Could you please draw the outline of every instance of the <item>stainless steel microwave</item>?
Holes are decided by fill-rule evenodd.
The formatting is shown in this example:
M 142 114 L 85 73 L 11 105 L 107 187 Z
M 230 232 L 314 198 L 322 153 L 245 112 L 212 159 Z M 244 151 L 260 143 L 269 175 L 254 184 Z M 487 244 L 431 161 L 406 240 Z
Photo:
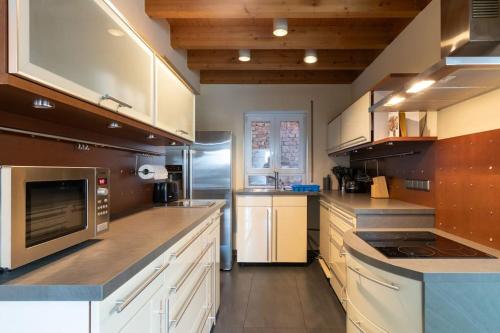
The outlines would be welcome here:
M 110 196 L 109 191 L 110 173 L 109 169 L 80 167 L 46 167 L 24 166 L 0 166 L 0 268 L 13 269 L 62 250 L 95 237 L 98 232 L 106 230 L 108 225 L 110 213 Z

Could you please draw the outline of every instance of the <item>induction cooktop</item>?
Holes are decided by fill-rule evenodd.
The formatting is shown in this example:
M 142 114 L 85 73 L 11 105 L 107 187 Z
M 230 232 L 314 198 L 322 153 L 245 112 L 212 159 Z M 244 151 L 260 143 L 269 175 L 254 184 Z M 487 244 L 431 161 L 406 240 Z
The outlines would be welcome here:
M 495 257 L 452 240 L 435 234 L 431 232 L 399 232 L 359 231 L 354 233 L 388 258 L 481 258 L 495 258 Z

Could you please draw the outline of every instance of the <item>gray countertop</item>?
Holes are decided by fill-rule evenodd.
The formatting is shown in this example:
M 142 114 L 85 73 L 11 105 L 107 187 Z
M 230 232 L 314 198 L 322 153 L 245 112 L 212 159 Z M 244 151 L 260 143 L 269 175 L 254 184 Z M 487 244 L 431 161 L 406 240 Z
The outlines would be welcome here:
M 171 208 L 163 207 L 153 208 L 113 221 L 110 226 L 110 230 L 89 241 L 18 269 L 0 274 L 0 301 L 97 301 L 102 300 L 112 293 L 212 214 L 226 203 L 219 200 L 211 208 Z
M 319 192 L 297 192 L 289 190 L 262 189 L 248 188 L 244 188 L 242 189 L 236 190 L 234 193 L 237 195 L 243 195 L 264 196 L 287 195 L 318 196 L 322 194 Z
M 382 231 L 429 231 L 497 257 L 490 259 L 485 258 L 481 259 L 466 258 L 448 259 L 416 259 L 408 258 L 396 259 L 388 258 L 360 238 L 352 231 L 344 233 L 344 244 L 349 252 L 356 257 L 365 262 L 384 270 L 413 279 L 428 282 L 500 282 L 500 251 L 479 244 L 434 228 L 383 229 L 378 229 L 359 229 L 355 231 L 367 231 L 371 230 Z
M 333 191 L 331 192 L 321 192 L 321 197 L 323 200 L 336 205 L 345 210 L 355 215 L 370 215 L 374 214 L 379 215 L 391 215 L 395 214 L 416 215 L 435 215 L 435 209 L 433 208 L 414 204 L 394 199 L 372 199 L 369 194 L 345 193 L 337 191 Z

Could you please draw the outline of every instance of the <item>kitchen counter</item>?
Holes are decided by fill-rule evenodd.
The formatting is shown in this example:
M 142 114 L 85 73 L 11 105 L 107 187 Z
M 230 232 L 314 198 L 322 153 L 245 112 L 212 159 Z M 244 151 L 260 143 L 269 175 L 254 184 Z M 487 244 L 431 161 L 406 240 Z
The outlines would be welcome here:
M 321 192 L 297 192 L 289 190 L 264 189 L 246 188 L 242 189 L 240 189 L 234 192 L 237 195 L 241 195 L 264 196 L 271 196 L 282 195 L 286 196 L 290 195 L 317 196 L 321 195 Z
M 219 200 L 210 208 L 177 208 L 159 207 L 150 209 L 113 221 L 108 232 L 99 235 L 94 239 L 12 271 L 0 273 L 0 301 L 99 301 L 104 299 L 192 230 L 225 204 L 224 200 Z
M 336 205 L 345 210 L 355 215 L 408 215 L 435 215 L 435 209 L 430 207 L 422 206 L 394 199 L 372 199 L 369 194 L 359 193 L 343 193 L 339 191 L 332 191 L 330 192 L 321 192 L 321 197 L 323 200 Z
M 351 254 L 369 264 L 390 272 L 413 279 L 428 282 L 500 282 L 500 251 L 479 244 L 434 228 L 426 228 L 382 229 L 359 229 L 356 231 L 368 231 L 372 230 L 381 231 L 429 231 L 494 256 L 498 258 L 482 259 L 463 258 L 451 259 L 414 259 L 410 258 L 396 259 L 388 258 L 357 236 L 353 231 L 349 231 L 344 234 L 344 245 Z

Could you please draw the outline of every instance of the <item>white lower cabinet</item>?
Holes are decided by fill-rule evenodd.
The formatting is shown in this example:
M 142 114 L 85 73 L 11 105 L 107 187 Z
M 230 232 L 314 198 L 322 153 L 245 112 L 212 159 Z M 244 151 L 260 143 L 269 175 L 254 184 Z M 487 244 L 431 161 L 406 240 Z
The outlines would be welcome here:
M 358 332 L 360 328 L 355 326 L 356 322 L 365 332 L 423 333 L 422 294 L 422 282 L 388 272 L 368 264 L 349 254 L 347 258 L 347 296 L 349 303 L 347 310 L 348 320 L 347 333 Z M 370 330 L 369 325 L 376 328 Z
M 237 234 L 237 246 L 238 252 L 237 261 L 241 263 L 251 263 L 284 262 L 288 263 L 301 262 L 307 262 L 307 196 L 238 196 L 236 202 Z

